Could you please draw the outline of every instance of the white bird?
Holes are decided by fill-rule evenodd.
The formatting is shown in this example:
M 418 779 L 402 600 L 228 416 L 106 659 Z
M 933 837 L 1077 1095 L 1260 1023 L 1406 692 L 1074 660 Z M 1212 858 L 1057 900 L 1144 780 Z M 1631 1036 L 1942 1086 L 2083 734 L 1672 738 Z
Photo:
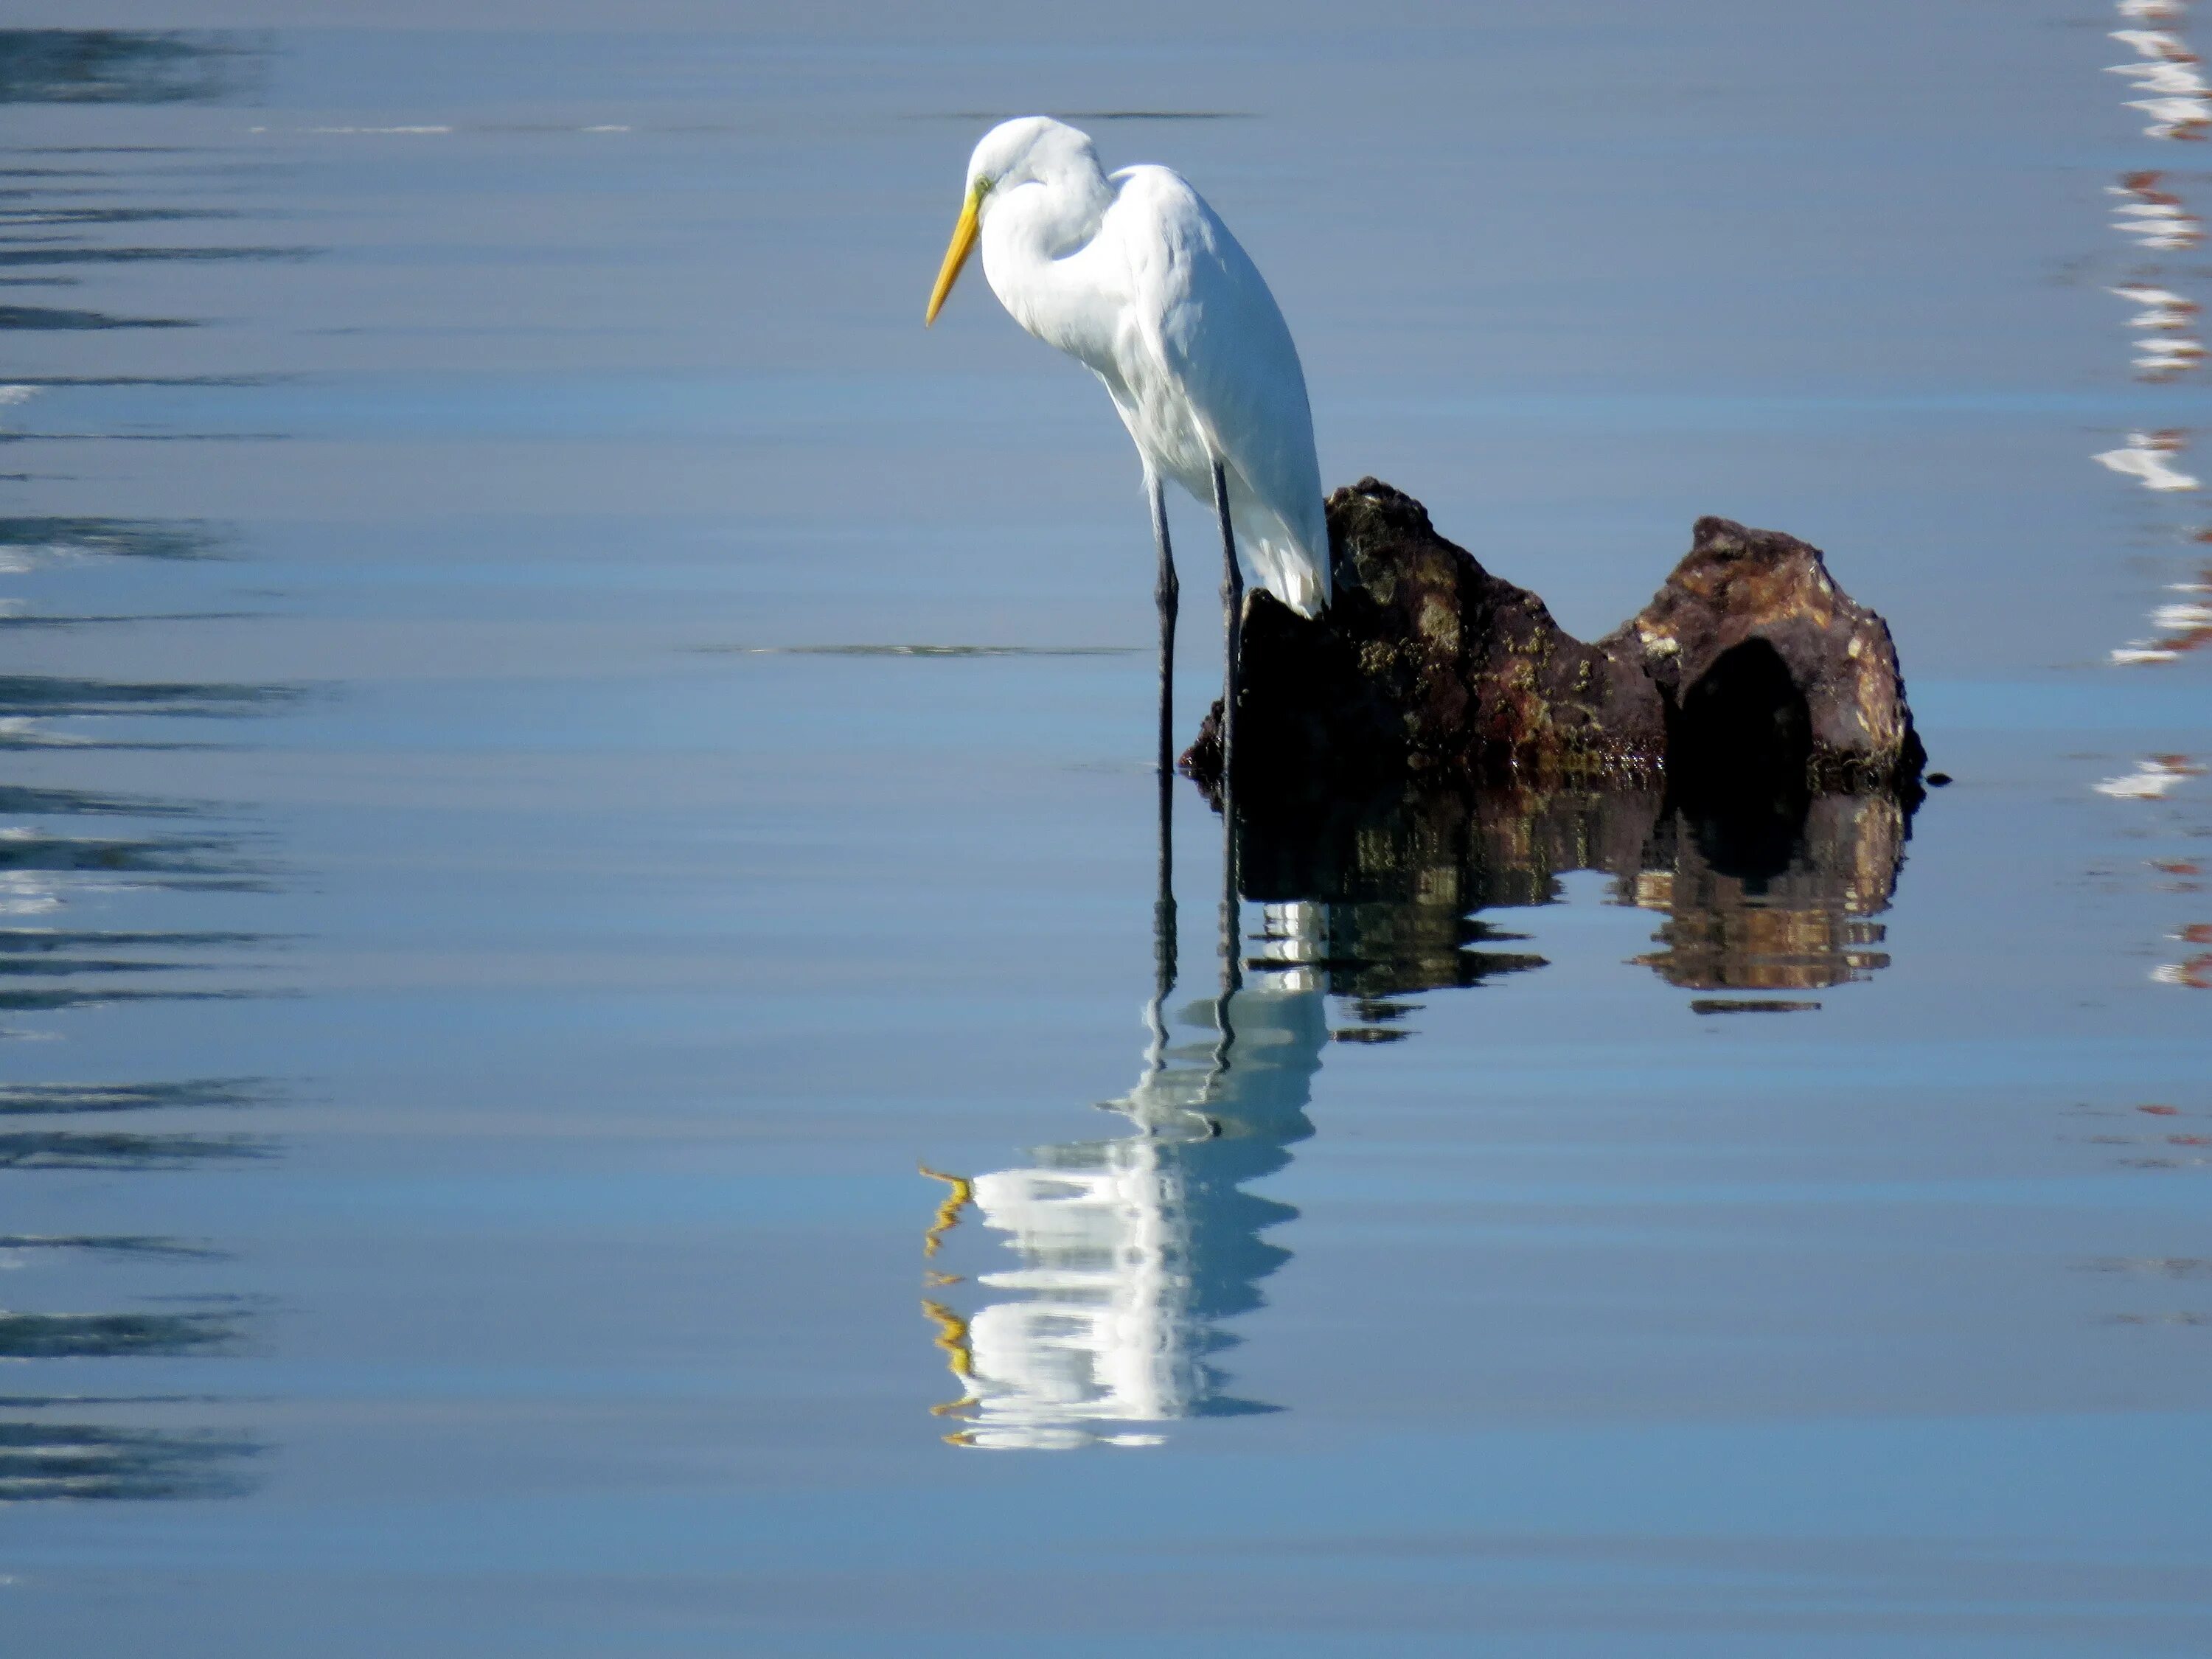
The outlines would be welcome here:
M 1166 167 L 1139 165 L 1107 175 L 1087 135 L 1047 117 L 1006 121 L 983 137 L 969 161 L 963 204 L 925 315 L 933 323 L 980 235 L 986 279 L 1007 311 L 1029 332 L 1074 357 L 1099 376 L 1136 445 L 1143 466 L 1159 562 L 1157 594 L 1162 626 L 1160 764 L 1165 779 L 1172 739 L 1169 683 L 1177 591 L 1161 485 L 1170 477 L 1215 508 L 1224 542 L 1227 654 L 1223 720 L 1224 779 L 1227 780 L 1237 702 L 1243 582 L 1239 553 L 1258 582 L 1303 617 L 1317 616 L 1331 599 L 1328 537 L 1306 387 L 1296 347 L 1275 301 L 1249 256 L 1190 184 Z

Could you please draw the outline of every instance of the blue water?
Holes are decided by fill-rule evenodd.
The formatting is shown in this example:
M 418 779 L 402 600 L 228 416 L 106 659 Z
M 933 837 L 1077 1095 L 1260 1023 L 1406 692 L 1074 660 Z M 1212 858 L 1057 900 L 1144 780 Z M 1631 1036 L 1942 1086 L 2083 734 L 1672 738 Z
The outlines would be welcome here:
M 957 1645 L 1074 1655 L 2186 1655 L 2212 1643 L 2212 656 L 2161 611 L 2203 601 L 2204 496 L 2098 462 L 2151 434 L 2170 472 L 2202 472 L 2205 370 L 2145 370 L 2130 285 L 2212 296 L 2202 241 L 2154 249 L 2113 222 L 2128 203 L 2212 207 L 2199 147 L 2144 132 L 2117 13 L 2086 0 L 1802 10 L 1696 0 L 1497 9 L 852 8 L 800 17 L 684 4 L 285 9 L 33 0 L 0 64 L 0 1620 L 10 1655 L 878 1654 Z M 933 331 L 919 325 L 970 143 L 992 116 L 1041 107 L 1088 125 L 1109 162 L 1167 161 L 1206 190 L 1271 277 L 1306 359 L 1325 477 L 1383 476 L 1586 637 L 1638 609 L 1709 512 L 1802 535 L 1893 627 L 1942 787 L 1918 807 L 1826 802 L 1763 863 L 1645 797 L 1497 799 L 1241 843 L 1234 985 L 1221 952 L 1222 823 L 1194 789 L 1176 796 L 1176 927 L 1156 933 L 1149 544 L 1127 443 L 1089 379 L 1020 334 L 971 275 Z M 1179 690 L 1188 732 L 1219 669 L 1190 556 Z

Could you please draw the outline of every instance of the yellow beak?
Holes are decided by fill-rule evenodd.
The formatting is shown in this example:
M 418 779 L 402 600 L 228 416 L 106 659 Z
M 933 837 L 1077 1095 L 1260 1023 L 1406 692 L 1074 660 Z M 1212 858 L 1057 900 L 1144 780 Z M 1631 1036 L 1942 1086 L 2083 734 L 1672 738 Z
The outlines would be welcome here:
M 974 247 L 978 234 L 980 192 L 971 190 L 960 214 L 925 313 L 925 326 L 932 325 Z

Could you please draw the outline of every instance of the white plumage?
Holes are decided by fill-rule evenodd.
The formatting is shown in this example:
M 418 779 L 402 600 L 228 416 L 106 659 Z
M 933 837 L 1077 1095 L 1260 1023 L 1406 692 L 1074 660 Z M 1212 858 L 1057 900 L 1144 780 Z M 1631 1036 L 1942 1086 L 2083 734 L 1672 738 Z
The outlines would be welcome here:
M 1303 615 L 1316 616 L 1330 600 L 1328 540 L 1306 387 L 1296 348 L 1274 299 L 1254 264 L 1215 212 L 1182 178 L 1161 166 L 1139 166 L 1105 174 L 1086 134 L 1045 117 L 1004 122 L 984 137 L 969 162 L 966 202 L 928 311 L 933 321 L 979 231 L 986 280 L 1023 328 L 1088 366 L 1105 385 L 1152 480 L 1172 477 L 1203 503 L 1213 501 L 1212 465 L 1221 463 L 1237 551 L 1251 578 Z

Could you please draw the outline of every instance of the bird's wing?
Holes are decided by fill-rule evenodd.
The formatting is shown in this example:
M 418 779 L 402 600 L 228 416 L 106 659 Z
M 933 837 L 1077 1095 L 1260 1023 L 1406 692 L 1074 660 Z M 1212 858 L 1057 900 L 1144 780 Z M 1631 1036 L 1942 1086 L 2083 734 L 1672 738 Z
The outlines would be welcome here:
M 1184 179 L 1166 168 L 1139 166 L 1113 175 L 1118 198 L 1103 226 L 1127 260 L 1131 321 L 1144 349 L 1184 404 L 1203 448 L 1221 459 L 1231 478 L 1231 507 L 1255 507 L 1261 512 L 1237 515 L 1252 542 L 1267 542 L 1269 558 L 1305 567 L 1287 586 L 1310 585 L 1321 603 L 1328 598 L 1328 543 L 1307 392 L 1295 344 L 1273 297 L 1253 262 L 1217 215 Z

